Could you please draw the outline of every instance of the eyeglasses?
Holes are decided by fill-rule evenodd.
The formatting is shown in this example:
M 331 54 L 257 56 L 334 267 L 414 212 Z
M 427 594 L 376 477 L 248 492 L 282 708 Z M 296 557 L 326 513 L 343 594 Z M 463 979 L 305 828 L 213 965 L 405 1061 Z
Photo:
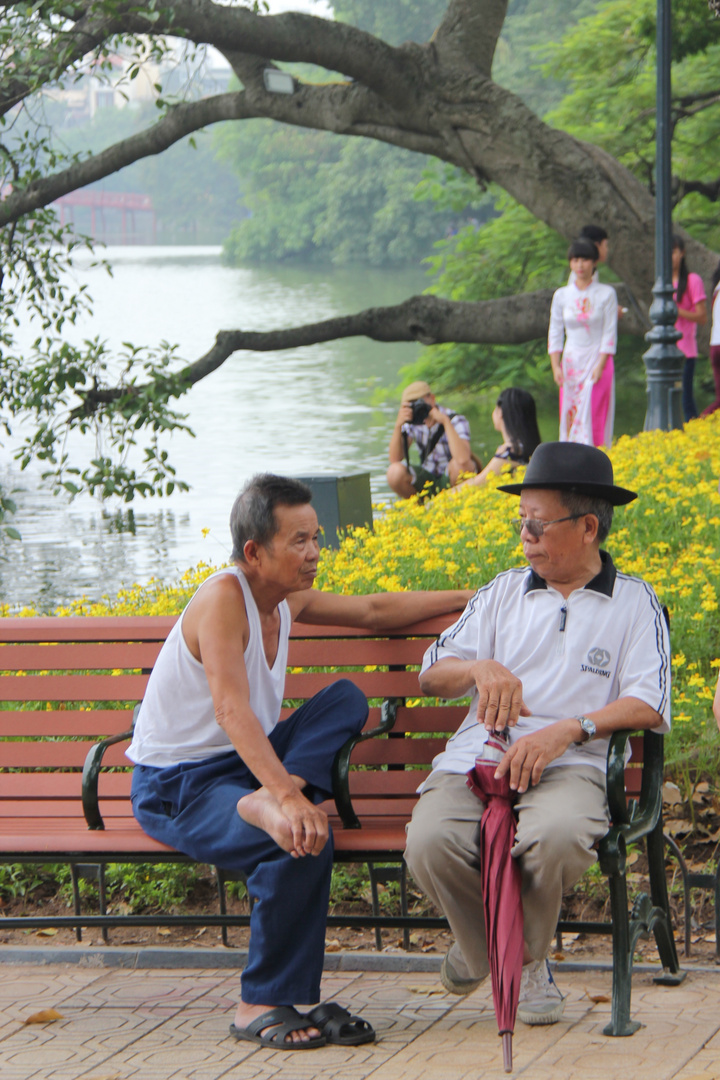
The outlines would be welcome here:
M 511 520 L 511 524 L 515 532 L 519 535 L 525 527 L 533 538 L 538 539 L 542 536 L 545 529 L 550 525 L 579 518 L 585 516 L 585 514 L 573 514 L 562 518 L 549 521 L 543 521 L 539 519 L 523 518 L 516 518 Z

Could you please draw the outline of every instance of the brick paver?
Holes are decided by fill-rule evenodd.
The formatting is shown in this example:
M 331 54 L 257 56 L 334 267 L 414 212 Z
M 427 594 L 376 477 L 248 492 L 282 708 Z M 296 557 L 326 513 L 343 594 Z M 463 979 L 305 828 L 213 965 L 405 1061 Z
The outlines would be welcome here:
M 329 1047 L 306 1053 L 274 1051 L 235 1041 L 227 1034 L 238 992 L 238 973 L 226 970 L 133 970 L 92 966 L 12 964 L 0 968 L 0 1079 L 5 1080 L 467 1080 L 505 1078 L 489 986 L 462 1000 L 445 993 L 434 974 L 382 972 L 328 972 L 323 982 L 323 993 L 368 1018 L 379 1034 L 376 1044 L 354 1048 Z M 633 1014 L 644 1025 L 632 1038 L 610 1039 L 601 1034 L 611 1006 L 591 999 L 610 994 L 609 972 L 559 972 L 557 981 L 569 996 L 564 1020 L 556 1025 L 530 1029 L 518 1023 L 514 1041 L 515 1075 L 534 1080 L 720 1080 L 720 970 L 691 970 L 683 986 L 672 988 L 655 986 L 647 974 L 634 976 Z M 56 1008 L 64 1018 L 53 1023 L 26 1025 L 22 1022 L 35 1011 Z

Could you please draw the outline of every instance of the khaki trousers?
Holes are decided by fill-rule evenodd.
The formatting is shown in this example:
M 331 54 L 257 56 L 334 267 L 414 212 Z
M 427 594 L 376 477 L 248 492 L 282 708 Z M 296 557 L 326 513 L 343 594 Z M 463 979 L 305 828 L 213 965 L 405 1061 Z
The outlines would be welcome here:
M 555 932 L 563 894 L 597 858 L 593 846 L 609 829 L 604 773 L 591 766 L 562 766 L 546 769 L 538 785 L 520 796 L 517 802 L 518 824 L 513 856 L 519 858 L 522 872 L 522 896 L 526 944 L 534 959 L 544 959 Z M 479 824 L 483 809 L 483 802 L 466 787 L 466 776 L 439 771 L 430 776 L 407 828 L 406 860 L 413 877 L 448 920 L 455 939 L 451 952 L 452 965 L 459 979 L 483 978 L 489 972 L 480 881 Z

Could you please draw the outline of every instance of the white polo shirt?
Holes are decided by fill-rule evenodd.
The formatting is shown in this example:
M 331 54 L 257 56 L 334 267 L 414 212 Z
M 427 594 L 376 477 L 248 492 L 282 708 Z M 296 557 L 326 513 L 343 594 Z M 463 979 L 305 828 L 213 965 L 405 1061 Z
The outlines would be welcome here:
M 655 731 L 670 731 L 670 687 L 671 673 L 669 639 L 664 615 L 653 589 L 641 579 L 617 572 L 609 555 L 601 551 L 602 571 L 583 588 L 573 591 L 567 599 L 548 585 L 530 568 L 515 568 L 502 573 L 473 596 L 459 620 L 424 653 L 422 672 L 446 656 L 464 660 L 493 659 L 501 663 L 522 681 L 524 701 L 531 713 L 510 730 L 510 743 L 559 719 L 590 713 L 622 697 L 637 697 L 661 714 L 664 722 Z M 434 769 L 463 774 L 473 767 L 488 734 L 477 720 L 477 690 L 464 722 L 433 762 Z M 608 739 L 597 739 L 581 746 L 572 746 L 549 766 L 587 764 L 605 771 Z

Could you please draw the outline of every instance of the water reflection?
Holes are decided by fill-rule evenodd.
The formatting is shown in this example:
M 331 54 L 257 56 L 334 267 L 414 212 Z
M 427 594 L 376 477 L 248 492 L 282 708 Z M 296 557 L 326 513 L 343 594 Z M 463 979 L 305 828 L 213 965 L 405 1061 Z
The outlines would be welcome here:
M 375 343 L 358 338 L 279 353 L 234 355 L 220 370 L 194 388 L 180 409 L 188 412 L 195 439 L 176 433 L 165 444 L 181 478 L 192 484 L 190 494 L 176 493 L 161 502 L 137 501 L 131 513 L 83 497 L 70 504 L 43 489 L 37 472 L 13 470 L 10 445 L 4 448 L 3 487 L 16 490 L 22 544 L 0 540 L 0 598 L 13 606 L 32 605 L 46 611 L 82 595 L 92 598 L 115 593 L 120 586 L 155 577 L 169 581 L 202 559 L 218 562 L 229 556 L 228 514 L 236 492 L 248 476 L 265 469 L 302 475 L 370 471 L 375 498 L 383 498 L 387 442 L 395 409 L 380 410 L 371 403 L 376 387 L 396 384 L 400 368 L 417 357 L 418 346 Z M 76 341 L 97 335 L 118 347 L 125 341 L 139 343 L 177 342 L 182 356 L 190 361 L 207 352 L 219 328 L 270 329 L 314 321 L 380 304 L 396 303 L 425 287 L 423 273 L 295 267 L 264 269 L 223 267 L 218 248 L 127 248 L 107 249 L 114 276 L 77 260 L 77 283 L 87 283 L 94 300 L 94 314 L 71 331 Z M 35 333 L 26 319 L 21 329 L 28 345 Z

